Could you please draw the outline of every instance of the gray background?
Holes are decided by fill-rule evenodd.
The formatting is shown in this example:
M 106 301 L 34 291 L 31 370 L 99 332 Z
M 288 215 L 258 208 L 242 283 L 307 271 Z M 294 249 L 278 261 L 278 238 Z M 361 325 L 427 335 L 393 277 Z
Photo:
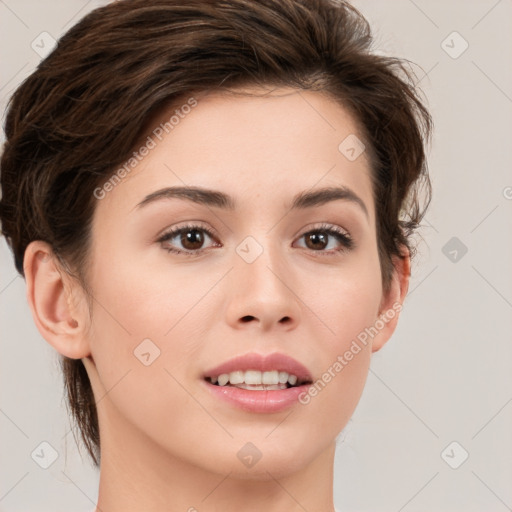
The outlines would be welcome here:
M 335 473 L 335 504 L 343 511 L 512 511 L 512 342 L 512 172 L 512 0 L 433 1 L 419 0 L 358 0 L 353 2 L 372 23 L 378 52 L 407 58 L 418 64 L 417 74 L 435 121 L 435 133 L 429 159 L 435 195 L 422 230 L 409 293 L 395 336 L 373 359 L 366 387 L 355 414 L 338 440 Z M 88 511 L 97 499 L 98 474 L 76 448 L 63 399 L 63 389 L 55 352 L 36 331 L 25 297 L 25 284 L 15 271 L 5 240 L 0 241 L 0 426 L 1 430 L 0 511 Z M 12 90 L 36 67 L 49 40 L 44 31 L 57 38 L 89 10 L 107 2 L 0 0 L 0 108 L 3 113 Z M 50 443 L 58 452 L 58 459 L 45 471 L 30 456 L 43 440 Z

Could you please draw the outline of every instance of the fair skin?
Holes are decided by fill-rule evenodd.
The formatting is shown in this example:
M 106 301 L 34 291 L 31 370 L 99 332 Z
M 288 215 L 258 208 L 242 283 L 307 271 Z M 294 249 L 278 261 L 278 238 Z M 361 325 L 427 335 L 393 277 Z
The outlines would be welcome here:
M 97 401 L 101 439 L 101 466 L 98 510 L 113 512 L 177 510 L 270 512 L 333 511 L 333 468 L 336 438 L 353 414 L 364 387 L 372 352 L 378 351 L 392 335 L 399 315 L 395 315 L 307 405 L 296 403 L 284 411 L 269 413 L 246 412 L 206 392 L 202 372 L 240 354 L 282 352 L 306 366 L 316 381 L 349 348 L 355 337 L 406 296 L 409 276 L 409 258 L 395 260 L 395 273 L 388 293 L 383 292 L 377 247 L 375 211 L 366 152 L 351 162 L 337 148 L 349 134 L 359 134 L 353 119 L 342 106 L 320 93 L 281 88 L 263 97 L 234 97 L 213 92 L 198 98 L 198 105 L 98 204 L 94 216 L 90 273 L 86 276 L 94 298 L 91 318 L 82 290 L 59 266 L 46 243 L 33 241 L 25 255 L 27 297 L 37 326 L 43 337 L 62 355 L 84 361 Z M 175 197 L 136 207 L 148 195 L 162 188 L 187 185 L 208 188 L 230 195 L 237 205 L 231 210 Z M 363 202 L 341 199 L 302 209 L 290 209 L 293 196 L 325 187 L 347 187 Z M 166 242 L 156 241 L 164 232 L 193 223 L 212 232 L 192 257 L 167 251 L 168 247 L 193 253 L 193 246 L 182 245 L 179 235 Z M 332 235 L 324 234 L 325 247 L 303 235 L 326 223 L 351 236 L 355 246 L 349 250 Z M 132 352 L 147 337 L 160 349 L 160 356 L 147 367 Z M 249 235 L 257 241 L 263 252 L 250 264 L 235 249 Z M 250 441 L 263 456 L 252 468 L 242 464 L 236 453 Z M 165 111 L 155 124 L 171 116 Z

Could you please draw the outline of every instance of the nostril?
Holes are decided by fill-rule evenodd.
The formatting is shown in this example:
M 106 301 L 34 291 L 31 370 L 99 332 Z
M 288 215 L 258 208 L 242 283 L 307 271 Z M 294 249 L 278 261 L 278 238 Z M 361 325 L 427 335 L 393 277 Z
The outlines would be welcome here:
M 244 322 L 248 322 L 254 319 L 255 317 L 248 315 L 241 318 L 243 319 L 240 319 Z

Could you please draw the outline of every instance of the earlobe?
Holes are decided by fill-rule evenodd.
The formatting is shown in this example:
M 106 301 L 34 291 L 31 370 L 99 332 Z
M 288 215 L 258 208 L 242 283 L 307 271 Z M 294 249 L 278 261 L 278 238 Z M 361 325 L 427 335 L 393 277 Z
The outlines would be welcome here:
M 389 290 L 386 294 L 383 294 L 379 310 L 380 325 L 384 326 L 372 342 L 372 352 L 378 351 L 390 338 L 396 328 L 400 311 L 408 291 L 410 276 L 410 252 L 405 246 L 402 250 L 402 257 L 395 256 L 392 258 L 394 270 Z
M 49 343 L 61 354 L 73 359 L 78 359 L 86 356 L 90 353 L 85 329 L 87 320 L 86 310 L 84 306 L 84 301 L 76 301 L 77 296 L 82 292 L 77 283 L 72 282 L 70 277 L 61 266 L 50 245 L 42 241 L 32 241 L 26 249 L 24 257 L 24 270 L 26 282 L 26 296 L 37 328 L 44 339 Z

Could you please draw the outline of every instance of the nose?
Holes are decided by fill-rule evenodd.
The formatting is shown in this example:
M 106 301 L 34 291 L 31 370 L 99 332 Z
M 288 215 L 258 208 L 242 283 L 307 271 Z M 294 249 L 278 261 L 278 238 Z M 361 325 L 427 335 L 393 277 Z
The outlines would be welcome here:
M 271 254 L 269 249 L 265 248 L 263 252 L 255 261 L 249 262 L 245 260 L 237 254 L 234 257 L 234 267 L 230 275 L 229 288 L 229 299 L 226 311 L 227 323 L 235 329 L 258 329 L 262 331 L 276 330 L 285 331 L 295 329 L 299 323 L 301 311 L 300 305 L 301 301 L 296 292 L 298 288 L 297 277 L 290 268 L 277 253 L 278 249 Z

